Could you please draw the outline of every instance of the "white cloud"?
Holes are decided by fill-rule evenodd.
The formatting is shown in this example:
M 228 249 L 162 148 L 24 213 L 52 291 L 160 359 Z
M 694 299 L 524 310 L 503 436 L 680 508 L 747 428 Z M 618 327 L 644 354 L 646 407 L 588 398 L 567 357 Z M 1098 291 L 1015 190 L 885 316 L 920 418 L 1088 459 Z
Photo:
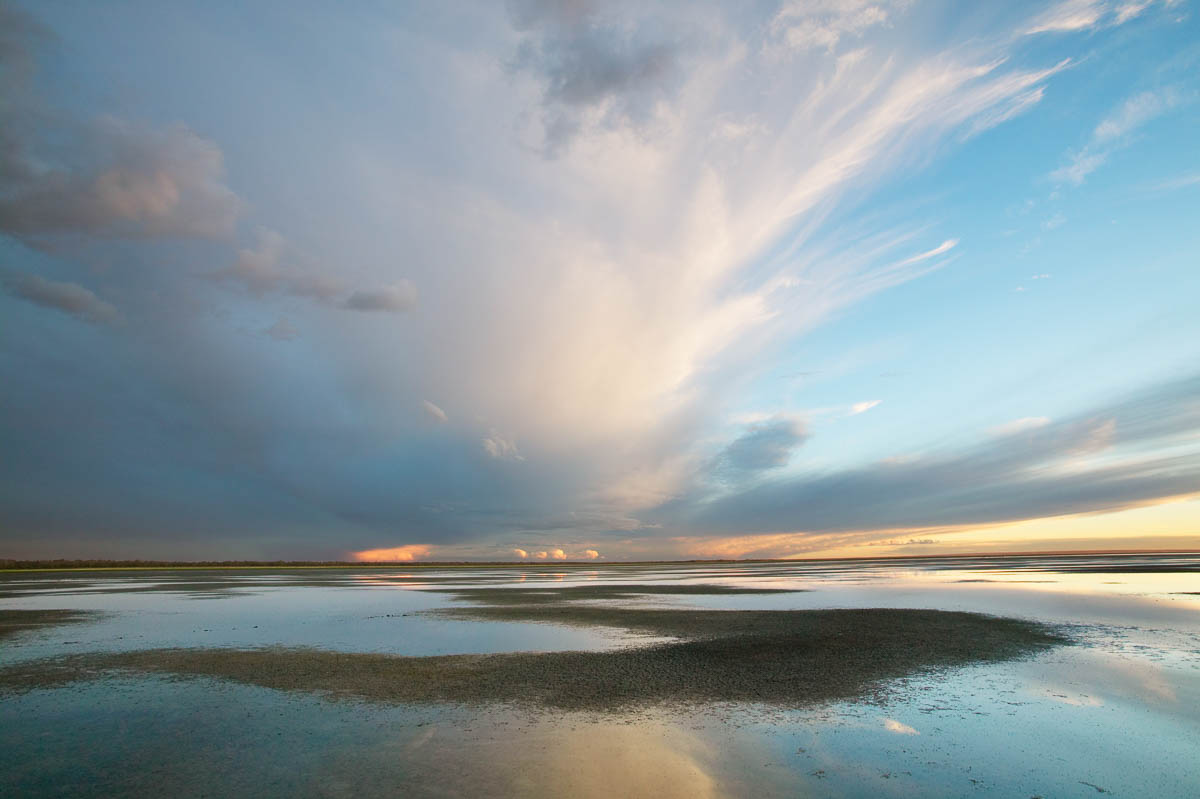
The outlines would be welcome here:
M 1181 103 L 1179 92 L 1172 89 L 1165 90 L 1143 92 L 1126 100 L 1114 113 L 1100 123 L 1094 131 L 1094 137 L 1097 142 L 1103 142 L 1124 136 Z
M 1193 172 L 1158 182 L 1149 188 L 1154 191 L 1170 191 L 1200 185 L 1200 172 Z
M 437 422 L 443 423 L 448 422 L 448 416 L 440 407 L 428 400 L 423 400 L 422 405 L 424 411 L 427 417 Z
M 513 437 L 500 434 L 493 430 L 488 436 L 482 439 L 483 450 L 491 457 L 499 460 L 523 461 L 524 457 L 520 453 Z
M 801 51 L 812 49 L 833 50 L 845 39 L 858 39 L 870 29 L 887 25 L 894 14 L 902 11 L 911 4 L 908 0 L 788 0 L 770 23 L 770 31 L 776 43 L 792 50 Z
M 881 404 L 882 400 L 875 399 L 877 400 L 872 400 L 859 402 L 852 405 L 849 412 L 849 415 L 857 415 L 870 410 Z
M 993 427 L 988 430 L 990 435 L 998 437 L 1008 436 L 1041 428 L 1049 424 L 1051 420 L 1047 417 L 1023 417 Z
M 1155 4 L 1155 0 L 1064 0 L 1041 14 L 1023 31 L 1027 35 L 1046 33 L 1065 33 L 1121 25 L 1140 16 L 1151 6 Z M 1165 9 L 1175 5 L 1178 0 L 1162 0 L 1161 4 Z
M 584 558 L 589 559 L 596 559 L 600 557 L 600 553 L 596 550 L 592 549 L 588 549 L 584 551 Z
M 1104 164 L 1108 158 L 1108 152 L 1092 152 L 1086 148 L 1071 155 L 1069 163 L 1051 172 L 1050 179 L 1056 182 L 1078 185 L 1082 184 L 1087 176 Z
M 1028 35 L 1051 32 L 1069 32 L 1087 29 L 1097 25 L 1106 12 L 1108 4 L 1107 0 L 1067 0 L 1057 4 L 1035 19 L 1025 31 Z
M 512 552 L 516 557 L 523 560 L 528 558 L 529 554 L 526 550 L 518 548 L 514 548 Z
M 564 550 L 560 549 L 555 549 L 550 551 L 550 555 L 553 559 L 558 560 L 567 560 L 567 555 Z
M 919 735 L 919 732 L 914 728 L 897 720 L 888 718 L 884 722 L 884 726 L 887 730 L 898 734 L 911 735 Z
M 1129 144 L 1130 134 L 1154 119 L 1182 103 L 1182 95 L 1174 87 L 1160 90 L 1143 92 L 1128 99 L 1097 125 L 1087 145 L 1070 155 L 1068 163 L 1052 172 L 1050 176 L 1051 180 L 1061 183 L 1082 184 L 1087 176 L 1104 164 L 1115 151 Z

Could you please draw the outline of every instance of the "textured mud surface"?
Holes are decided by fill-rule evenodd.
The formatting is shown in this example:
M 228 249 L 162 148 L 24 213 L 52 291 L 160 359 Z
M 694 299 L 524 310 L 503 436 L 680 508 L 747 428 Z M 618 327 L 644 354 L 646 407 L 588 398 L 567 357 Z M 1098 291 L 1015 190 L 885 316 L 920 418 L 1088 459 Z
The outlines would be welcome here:
M 874 695 L 889 680 L 937 669 L 1021 657 L 1066 641 L 1051 629 L 1031 622 L 960 612 L 890 609 L 778 611 L 649 610 L 552 604 L 539 606 L 481 607 L 453 611 L 476 618 L 513 619 L 610 626 L 682 639 L 677 642 L 599 652 L 518 653 L 411 657 L 290 648 L 231 649 L 171 649 L 77 655 L 16 665 L 0 672 L 0 693 L 48 687 L 125 671 L 219 678 L 286 691 L 300 691 L 394 703 L 446 702 L 467 704 L 506 703 L 598 711 L 655 705 L 691 705 L 713 702 L 747 702 L 794 706 Z

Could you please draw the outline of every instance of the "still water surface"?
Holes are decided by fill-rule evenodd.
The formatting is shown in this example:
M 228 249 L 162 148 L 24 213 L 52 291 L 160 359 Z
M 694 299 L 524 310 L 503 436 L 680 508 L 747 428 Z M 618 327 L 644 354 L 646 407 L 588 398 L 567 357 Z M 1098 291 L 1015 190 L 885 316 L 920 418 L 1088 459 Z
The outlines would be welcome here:
M 790 709 L 733 705 L 598 714 L 432 705 L 400 706 L 277 691 L 215 679 L 122 676 L 0 696 L 0 796 L 361 796 L 971 796 L 1198 796 L 1200 784 L 1200 555 L 1179 555 L 942 559 L 751 564 L 472 569 L 12 573 L 0 576 L 0 610 L 75 609 L 102 612 L 95 621 L 26 632 L 0 643 L 0 667 L 63 654 L 177 647 L 305 646 L 338 651 L 425 655 L 517 651 L 600 650 L 660 640 L 616 630 L 531 623 L 451 620 L 421 612 L 463 603 L 447 592 L 460 588 L 683 583 L 797 589 L 805 592 L 755 595 L 653 595 L 595 602 L 712 609 L 919 608 L 978 611 L 1061 624 L 1078 643 L 1020 661 L 967 667 L 896 682 L 881 699 Z

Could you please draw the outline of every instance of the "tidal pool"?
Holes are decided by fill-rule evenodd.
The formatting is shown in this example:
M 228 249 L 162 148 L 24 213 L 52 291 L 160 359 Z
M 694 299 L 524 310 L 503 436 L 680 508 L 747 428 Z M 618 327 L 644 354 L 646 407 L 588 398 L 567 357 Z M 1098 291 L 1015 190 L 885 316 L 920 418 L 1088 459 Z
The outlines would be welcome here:
M 1200 789 L 1200 556 L 1180 555 L 1043 557 L 577 567 L 51 572 L 0 574 L 0 796 L 340 796 L 344 795 L 473 796 L 1196 796 Z

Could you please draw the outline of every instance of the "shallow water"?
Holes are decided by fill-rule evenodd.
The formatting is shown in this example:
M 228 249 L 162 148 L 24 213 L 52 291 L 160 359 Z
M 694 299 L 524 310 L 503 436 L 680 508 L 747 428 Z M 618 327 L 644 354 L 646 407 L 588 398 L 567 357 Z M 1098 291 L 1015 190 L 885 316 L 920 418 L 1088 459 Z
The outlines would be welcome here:
M 176 647 L 310 646 L 340 651 L 427 654 L 603 649 L 656 640 L 615 630 L 440 618 L 421 611 L 467 604 L 447 592 L 456 588 L 689 583 L 796 589 L 802 593 L 735 595 L 656 594 L 601 603 L 724 609 L 879 607 L 972 610 L 1062 624 L 1079 643 L 1024 660 L 973 666 L 892 683 L 883 698 L 795 709 L 738 705 L 614 714 L 566 714 L 499 707 L 398 706 L 283 692 L 206 678 L 117 677 L 0 697 L 0 795 L 325 796 L 392 794 L 443 796 L 826 796 L 1196 796 L 1200 790 L 1200 594 L 1200 556 L 1182 555 L 946 559 L 635 567 L 470 569 L 34 573 L 0 574 L 0 609 L 84 609 L 104 612 L 97 621 L 24 632 L 0 643 L 0 665 L 77 652 Z

